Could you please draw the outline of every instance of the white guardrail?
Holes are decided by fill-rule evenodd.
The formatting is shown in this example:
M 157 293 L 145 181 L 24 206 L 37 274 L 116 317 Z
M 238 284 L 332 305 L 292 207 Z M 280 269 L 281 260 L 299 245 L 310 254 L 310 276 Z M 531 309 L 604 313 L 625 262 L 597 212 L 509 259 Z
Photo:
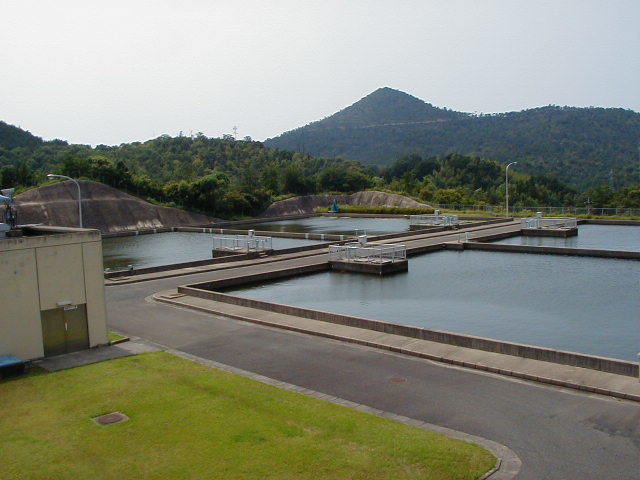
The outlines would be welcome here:
M 213 250 L 240 252 L 265 251 L 272 250 L 272 237 L 266 237 L 251 235 L 228 235 L 224 236 L 213 236 Z
M 532 229 L 568 229 L 577 227 L 577 218 L 561 217 L 534 217 L 532 218 L 522 218 L 522 224 L 523 228 Z
M 343 245 L 329 245 L 329 261 L 350 261 L 368 263 L 386 263 L 398 261 L 406 259 L 406 246 L 401 244 L 381 244 L 369 243 L 365 244 L 357 243 L 350 243 Z
M 457 215 L 426 214 L 420 215 L 410 215 L 410 225 L 422 225 L 445 226 L 449 226 L 454 225 L 459 223 L 459 216 Z

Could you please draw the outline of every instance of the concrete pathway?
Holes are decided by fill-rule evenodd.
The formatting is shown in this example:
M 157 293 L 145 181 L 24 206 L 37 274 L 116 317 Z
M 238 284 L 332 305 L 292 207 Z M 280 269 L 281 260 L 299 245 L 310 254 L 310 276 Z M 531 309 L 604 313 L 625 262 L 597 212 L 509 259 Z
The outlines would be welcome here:
M 112 359 L 134 355 L 158 350 L 158 348 L 150 345 L 142 341 L 129 341 L 114 345 L 104 346 L 70 353 L 48 358 L 34 362 L 38 366 L 48 371 L 52 372 L 81 366 Z

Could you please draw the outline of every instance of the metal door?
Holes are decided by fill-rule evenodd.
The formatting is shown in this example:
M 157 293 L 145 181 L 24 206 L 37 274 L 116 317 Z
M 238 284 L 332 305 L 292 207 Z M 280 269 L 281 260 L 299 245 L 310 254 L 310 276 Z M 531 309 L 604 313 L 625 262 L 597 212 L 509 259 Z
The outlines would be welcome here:
M 84 349 L 89 347 L 88 329 L 85 305 L 76 305 L 42 311 L 41 314 L 43 337 L 43 343 L 45 356 L 52 356 Z
M 41 311 L 41 314 L 44 352 L 45 356 L 51 356 L 66 353 L 66 336 L 63 312 L 62 308 Z

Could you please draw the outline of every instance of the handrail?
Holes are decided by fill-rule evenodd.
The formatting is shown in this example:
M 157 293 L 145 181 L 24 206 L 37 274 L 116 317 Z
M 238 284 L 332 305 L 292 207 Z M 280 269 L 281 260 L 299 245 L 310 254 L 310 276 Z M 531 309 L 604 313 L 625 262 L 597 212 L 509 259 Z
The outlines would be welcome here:
M 329 245 L 329 261 L 348 261 L 374 263 L 385 263 L 406 260 L 406 246 L 401 244 L 381 244 L 369 243 L 365 244 L 357 243 L 350 243 L 342 245 Z
M 459 215 L 442 215 L 438 213 L 434 214 L 409 215 L 410 225 L 436 225 L 449 226 L 454 225 L 459 223 Z
M 566 229 L 577 228 L 577 219 L 568 217 L 534 217 L 530 218 L 522 218 L 522 227 L 528 229 Z
M 213 250 L 231 251 L 238 252 L 265 251 L 268 250 L 272 250 L 272 237 L 255 236 L 251 234 L 249 235 L 233 235 L 213 236 Z

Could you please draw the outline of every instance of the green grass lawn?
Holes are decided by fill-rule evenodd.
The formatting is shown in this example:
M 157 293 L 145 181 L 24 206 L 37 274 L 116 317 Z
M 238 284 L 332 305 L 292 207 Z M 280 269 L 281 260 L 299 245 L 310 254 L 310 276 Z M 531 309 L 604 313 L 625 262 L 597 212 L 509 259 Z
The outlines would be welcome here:
M 52 373 L 28 376 L 0 382 L 0 479 L 208 479 L 332 479 L 475 479 L 494 466 L 495 457 L 478 446 L 277 388 L 211 368 L 162 352 L 154 352 Z M 98 427 L 90 418 L 117 410 L 128 415 L 131 420 L 118 424 Z
M 112 332 L 111 332 L 108 333 L 110 343 L 111 342 L 125 338 L 126 338 L 125 336 Z

